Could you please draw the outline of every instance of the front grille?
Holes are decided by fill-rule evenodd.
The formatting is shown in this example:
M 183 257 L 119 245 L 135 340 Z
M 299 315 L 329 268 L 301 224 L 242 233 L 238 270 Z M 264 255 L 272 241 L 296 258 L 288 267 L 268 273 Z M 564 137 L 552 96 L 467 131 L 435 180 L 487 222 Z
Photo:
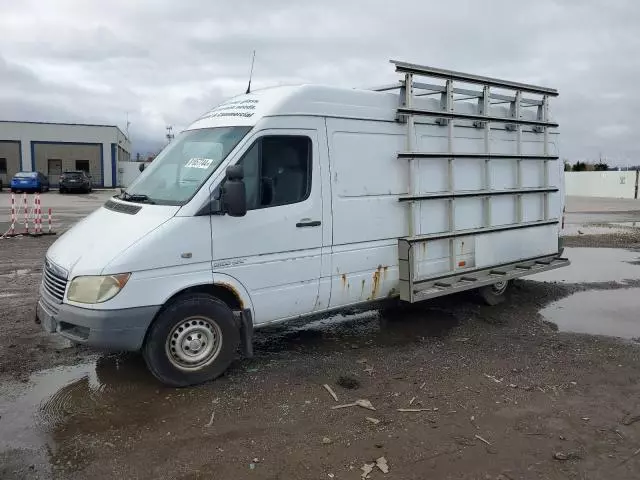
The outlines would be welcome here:
M 54 316 L 58 314 L 60 309 L 60 304 L 56 303 L 49 295 L 41 295 L 40 302 L 45 310 Z
M 142 207 L 136 205 L 132 205 L 115 202 L 111 200 L 109 200 L 105 203 L 104 207 L 112 211 L 134 215 L 140 211 Z
M 49 261 L 46 261 L 43 273 L 43 287 L 48 294 L 59 303 L 63 303 L 62 302 L 66 288 L 67 280 L 66 276 L 63 276 L 61 272 L 56 271 Z

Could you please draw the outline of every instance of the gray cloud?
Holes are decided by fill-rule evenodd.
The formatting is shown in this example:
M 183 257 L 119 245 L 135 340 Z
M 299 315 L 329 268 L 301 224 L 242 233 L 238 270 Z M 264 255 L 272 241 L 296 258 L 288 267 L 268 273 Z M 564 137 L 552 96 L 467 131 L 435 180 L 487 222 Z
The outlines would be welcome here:
M 350 86 L 368 86 L 398 79 L 387 60 L 391 58 L 556 87 L 561 94 L 551 107 L 562 128 L 561 154 L 569 158 L 597 159 L 601 153 L 613 163 L 640 163 L 640 146 L 634 139 L 640 123 L 637 118 L 640 96 L 635 86 L 640 69 L 639 3 L 632 0 L 610 0 L 605 6 L 597 0 L 539 0 L 532 2 L 458 0 L 438 3 L 419 1 L 397 4 L 383 0 L 292 2 L 282 0 L 217 2 L 199 0 L 177 3 L 173 0 L 90 2 L 74 0 L 8 2 L 1 0 L 3 14 L 0 23 L 0 119 L 108 122 L 123 126 L 128 111 L 134 145 L 142 150 L 161 144 L 165 125 L 171 124 L 178 130 L 220 101 L 245 90 L 252 48 L 257 50 L 254 85 L 258 87 L 287 83 L 312 82 Z

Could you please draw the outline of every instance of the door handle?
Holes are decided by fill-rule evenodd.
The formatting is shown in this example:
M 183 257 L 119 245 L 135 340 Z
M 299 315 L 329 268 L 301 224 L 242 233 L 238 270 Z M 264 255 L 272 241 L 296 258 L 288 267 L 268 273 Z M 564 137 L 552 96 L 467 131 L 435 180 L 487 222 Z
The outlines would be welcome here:
M 321 225 L 321 221 L 301 221 L 295 224 L 297 228 L 308 227 L 316 227 Z

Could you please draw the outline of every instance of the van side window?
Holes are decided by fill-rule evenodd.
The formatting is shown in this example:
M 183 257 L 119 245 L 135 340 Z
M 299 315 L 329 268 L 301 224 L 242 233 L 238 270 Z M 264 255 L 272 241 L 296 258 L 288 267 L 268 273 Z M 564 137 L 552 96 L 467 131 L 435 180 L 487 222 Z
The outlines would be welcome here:
M 305 200 L 310 195 L 311 179 L 311 163 L 312 155 L 311 138 L 302 136 L 265 136 L 256 141 L 239 162 L 244 166 L 244 180 L 246 188 L 247 209 L 251 210 L 297 203 Z

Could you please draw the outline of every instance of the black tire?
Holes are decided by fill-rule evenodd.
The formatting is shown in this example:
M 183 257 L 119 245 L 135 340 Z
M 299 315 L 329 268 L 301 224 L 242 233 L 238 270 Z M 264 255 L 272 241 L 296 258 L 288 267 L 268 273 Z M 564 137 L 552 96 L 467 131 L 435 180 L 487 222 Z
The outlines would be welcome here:
M 16 189 L 12 188 L 10 189 L 11 193 L 16 193 Z
M 506 293 L 510 284 L 510 281 L 506 281 L 497 283 L 492 285 L 488 285 L 479 289 L 479 295 L 487 305 L 493 306 L 498 305 L 502 303 L 506 300 Z
M 62 194 L 66 193 L 65 192 L 64 188 L 60 187 L 59 189 L 59 193 Z
M 207 294 L 196 293 L 183 295 L 177 298 L 160 313 L 148 331 L 142 353 L 149 370 L 160 381 L 170 386 L 179 387 L 194 385 L 215 379 L 223 373 L 235 358 L 240 339 L 239 329 L 232 312 L 226 304 Z M 210 347 L 213 352 L 193 367 L 182 362 L 180 356 L 190 355 L 189 346 L 192 351 L 202 349 L 206 352 Z M 201 333 L 208 342 L 200 341 Z M 193 331 L 193 342 L 199 342 L 193 347 L 191 336 Z M 211 338 L 218 338 L 217 342 Z M 181 340 L 178 335 L 183 336 Z

